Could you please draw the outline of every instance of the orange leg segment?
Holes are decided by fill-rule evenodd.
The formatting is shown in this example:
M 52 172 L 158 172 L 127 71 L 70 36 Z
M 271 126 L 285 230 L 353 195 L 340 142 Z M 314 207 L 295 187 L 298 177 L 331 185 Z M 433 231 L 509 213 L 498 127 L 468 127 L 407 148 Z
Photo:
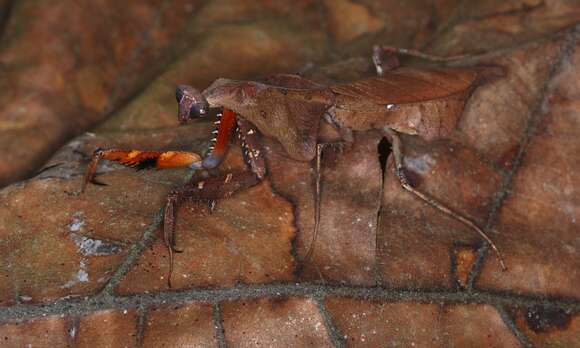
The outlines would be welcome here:
M 126 166 L 135 168 L 139 170 L 149 168 L 163 169 L 172 168 L 189 167 L 193 164 L 201 161 L 201 157 L 197 153 L 177 151 L 148 151 L 130 150 L 108 149 L 110 150 L 97 149 L 93 154 L 91 161 L 86 171 L 81 190 L 82 193 L 89 182 L 96 184 L 103 184 L 95 180 L 95 174 L 98 164 L 101 159 L 117 162 Z
M 215 138 L 213 140 L 213 144 L 211 148 L 211 153 L 204 158 L 201 164 L 203 168 L 209 169 L 217 167 L 223 160 L 228 147 L 229 142 L 232 132 L 236 125 L 236 115 L 234 111 L 224 108 L 222 115 L 218 121 L 218 129 L 213 133 L 217 133 Z

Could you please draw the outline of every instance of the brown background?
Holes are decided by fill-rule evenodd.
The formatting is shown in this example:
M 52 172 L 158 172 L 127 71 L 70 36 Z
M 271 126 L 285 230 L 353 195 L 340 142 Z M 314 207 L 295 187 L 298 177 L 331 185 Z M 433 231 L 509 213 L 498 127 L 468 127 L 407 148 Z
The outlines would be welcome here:
M 135 346 L 140 345 L 319 346 L 516 347 L 520 346 L 573 347 L 580 343 L 580 139 L 579 1 L 558 0 L 456 0 L 370 1 L 365 0 L 235 1 L 152 0 L 123 2 L 106 0 L 0 1 L 0 186 L 0 280 L 0 346 Z M 506 77 L 478 88 L 468 102 L 458 129 L 449 138 L 430 144 L 411 136 L 404 137 L 407 167 L 415 185 L 483 225 L 503 252 L 510 270 L 501 273 L 497 261 L 473 232 L 402 191 L 393 175 L 390 158 L 383 174 L 377 149 L 381 138 L 373 133 L 357 133 L 355 145 L 344 153 L 329 151 L 325 155 L 322 226 L 312 259 L 299 270 L 295 256 L 305 254 L 313 222 L 311 165 L 288 160 L 277 144 L 266 140 L 269 180 L 220 203 L 210 216 L 205 206 L 187 205 L 179 210 L 176 242 L 185 252 L 176 256 L 173 290 L 166 286 L 167 253 L 158 233 L 166 192 L 186 180 L 187 171 L 133 171 L 113 166 L 102 166 L 100 179 L 110 186 L 91 186 L 84 195 L 77 194 L 89 153 L 98 146 L 161 150 L 180 149 L 203 152 L 209 140 L 212 122 L 196 122 L 177 128 L 174 87 L 185 82 L 202 89 L 218 77 L 254 79 L 276 72 L 298 72 L 310 67 L 310 74 L 332 78 L 370 76 L 369 51 L 376 43 L 421 49 L 439 55 L 469 54 L 459 65 L 495 64 L 506 68 Z M 224 171 L 243 168 L 239 148 L 234 146 L 223 166 Z

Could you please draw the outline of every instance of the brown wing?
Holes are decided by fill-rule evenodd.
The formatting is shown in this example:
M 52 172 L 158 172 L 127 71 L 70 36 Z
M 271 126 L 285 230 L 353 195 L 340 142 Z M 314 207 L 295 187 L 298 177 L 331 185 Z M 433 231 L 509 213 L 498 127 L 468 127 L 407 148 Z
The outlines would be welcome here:
M 417 135 L 428 140 L 444 137 L 452 132 L 461 116 L 467 99 L 473 90 L 484 81 L 503 76 L 503 69 L 496 67 L 476 67 L 472 68 L 450 68 L 434 70 L 419 70 L 408 68 L 402 68 L 388 72 L 382 77 L 362 80 L 351 83 L 332 86 L 330 90 L 335 93 L 335 101 L 332 113 L 336 122 L 346 128 L 359 131 L 374 129 L 390 128 L 402 133 Z
M 400 68 L 392 71 L 386 72 L 384 76 L 366 79 L 351 83 L 334 85 L 329 88 L 335 93 L 361 99 L 382 105 L 415 103 L 444 98 L 467 91 L 477 79 L 479 69 L 457 69 L 453 68 L 433 70 L 421 70 L 409 68 Z

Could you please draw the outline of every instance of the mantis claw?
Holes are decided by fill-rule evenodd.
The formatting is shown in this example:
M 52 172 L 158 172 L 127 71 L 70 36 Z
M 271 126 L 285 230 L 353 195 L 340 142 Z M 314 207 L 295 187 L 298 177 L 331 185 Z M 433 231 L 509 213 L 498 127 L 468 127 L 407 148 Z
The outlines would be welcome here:
M 170 246 L 173 252 L 178 253 L 182 253 L 185 251 L 182 249 L 178 249 L 173 245 L 174 246 Z
M 209 205 L 209 210 L 210 214 L 214 212 L 215 208 L 216 208 L 217 202 L 216 200 L 213 200 L 209 202 L 208 207 Z

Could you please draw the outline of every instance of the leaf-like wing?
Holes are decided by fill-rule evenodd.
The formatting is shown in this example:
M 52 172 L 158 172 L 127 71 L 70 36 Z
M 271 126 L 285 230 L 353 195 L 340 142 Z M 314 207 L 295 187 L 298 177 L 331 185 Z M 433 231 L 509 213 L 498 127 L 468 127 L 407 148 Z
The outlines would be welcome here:
M 403 133 L 417 135 L 429 140 L 446 136 L 454 129 L 463 112 L 465 102 L 473 90 L 484 80 L 503 75 L 503 70 L 497 67 L 476 67 L 474 68 L 452 68 L 432 70 L 422 70 L 403 68 L 388 72 L 384 76 L 357 81 L 352 83 L 336 85 L 329 87 L 336 97 L 333 109 L 330 111 L 338 124 L 349 129 L 361 131 L 376 129 L 391 128 Z
M 407 68 L 401 68 L 387 72 L 381 77 L 370 78 L 351 83 L 341 84 L 329 87 L 334 93 L 362 99 L 378 104 L 395 104 L 418 103 L 431 100 L 445 98 L 466 91 L 477 79 L 479 69 L 452 69 L 422 70 Z

